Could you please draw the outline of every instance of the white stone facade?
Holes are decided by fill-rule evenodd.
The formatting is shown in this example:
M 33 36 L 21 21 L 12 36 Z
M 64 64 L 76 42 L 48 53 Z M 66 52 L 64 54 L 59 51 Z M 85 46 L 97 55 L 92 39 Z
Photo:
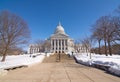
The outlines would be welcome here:
M 28 49 L 28 53 L 31 54 L 36 53 L 40 53 L 41 49 L 42 46 L 35 44 L 30 44 Z
M 69 37 L 65 32 L 64 29 L 60 23 L 59 24 L 56 29 L 54 33 L 54 35 L 53 33 L 50 37 L 51 47 L 51 52 L 54 53 L 64 53 L 73 52 L 74 51 L 74 47 L 73 40 L 70 38 Z

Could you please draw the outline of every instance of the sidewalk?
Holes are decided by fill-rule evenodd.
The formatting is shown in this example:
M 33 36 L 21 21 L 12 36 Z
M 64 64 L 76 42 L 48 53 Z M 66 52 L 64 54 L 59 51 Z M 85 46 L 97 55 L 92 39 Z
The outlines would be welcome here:
M 97 69 L 89 67 L 84 66 L 76 63 L 75 62 L 73 59 L 68 57 L 69 56 L 63 55 L 62 54 L 61 61 L 62 62 L 56 62 L 56 55 L 52 55 L 52 56 L 48 58 L 46 57 L 44 61 L 42 62 L 44 63 L 34 65 L 34 66 L 26 68 L 22 68 L 10 71 L 8 73 L 6 76 L 0 78 L 0 82 L 120 82 L 120 78 L 113 76 L 104 72 L 104 71 Z

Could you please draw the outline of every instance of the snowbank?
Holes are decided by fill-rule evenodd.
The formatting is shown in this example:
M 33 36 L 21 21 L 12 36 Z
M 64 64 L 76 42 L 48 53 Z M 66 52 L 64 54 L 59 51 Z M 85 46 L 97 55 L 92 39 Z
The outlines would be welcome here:
M 79 56 L 80 55 L 75 55 L 75 57 L 77 60 L 77 62 L 85 65 L 90 66 L 92 62 L 92 60 L 88 58 L 88 56 L 81 55 Z M 80 56 L 81 56 L 81 57 L 80 58 Z M 86 57 L 87 57 L 87 58 L 86 59 Z
M 107 70 L 110 71 L 112 73 L 117 75 L 120 76 L 120 55 L 107 56 L 103 55 L 99 55 L 95 54 L 97 55 L 93 54 L 90 56 L 92 56 L 91 60 L 88 54 L 88 57 L 87 54 L 76 54 L 75 57 L 79 63 L 86 65 L 94 65 L 94 64 L 107 66 L 111 67 Z
M 31 58 L 29 53 L 28 55 L 19 55 L 15 56 L 17 55 L 8 56 L 6 57 L 6 61 L 4 62 L 0 62 L 0 69 L 4 69 L 8 67 L 16 66 L 21 65 L 26 65 L 30 66 L 36 63 L 41 62 L 42 62 L 45 56 L 43 55 L 38 55 L 38 53 L 36 57 L 34 57 L 32 56 L 37 54 L 32 54 Z M 1 56 L 0 59 L 1 61 Z
M 120 76 L 120 64 L 119 66 L 113 65 L 115 66 L 111 66 L 109 69 L 110 72 L 119 76 Z
M 6 61 L 4 62 L 0 62 L 0 76 L 3 76 L 7 74 L 7 71 L 3 69 L 5 69 L 11 67 L 13 67 L 23 65 L 31 66 L 32 65 L 39 62 L 39 63 L 42 62 L 45 56 L 45 54 L 43 53 L 39 54 L 32 54 L 22 55 L 18 55 L 6 56 Z M 0 61 L 2 58 L 3 57 L 0 57 Z

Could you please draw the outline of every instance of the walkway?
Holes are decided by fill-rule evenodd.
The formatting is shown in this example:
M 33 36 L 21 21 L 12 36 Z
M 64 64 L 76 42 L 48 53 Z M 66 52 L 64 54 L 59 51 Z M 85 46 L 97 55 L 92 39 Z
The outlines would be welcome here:
M 97 69 L 89 67 L 84 66 L 79 64 L 76 64 L 73 59 L 68 57 L 64 55 L 62 55 L 62 59 L 61 62 L 56 62 L 56 55 L 54 55 L 48 58 L 46 57 L 44 61 L 42 62 L 44 63 L 38 64 L 37 64 L 33 66 L 26 68 L 22 68 L 10 71 L 8 73 L 6 76 L 0 78 L 0 82 L 120 82 L 120 78 L 115 76 L 113 76 L 104 72 L 104 71 Z

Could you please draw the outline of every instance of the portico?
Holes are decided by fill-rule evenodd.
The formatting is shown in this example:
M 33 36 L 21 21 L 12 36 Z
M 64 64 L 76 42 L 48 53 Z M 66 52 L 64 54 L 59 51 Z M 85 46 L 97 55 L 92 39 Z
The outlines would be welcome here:
M 59 52 L 62 53 L 66 52 L 68 49 L 67 43 L 67 39 L 51 39 L 51 50 L 57 53 Z

